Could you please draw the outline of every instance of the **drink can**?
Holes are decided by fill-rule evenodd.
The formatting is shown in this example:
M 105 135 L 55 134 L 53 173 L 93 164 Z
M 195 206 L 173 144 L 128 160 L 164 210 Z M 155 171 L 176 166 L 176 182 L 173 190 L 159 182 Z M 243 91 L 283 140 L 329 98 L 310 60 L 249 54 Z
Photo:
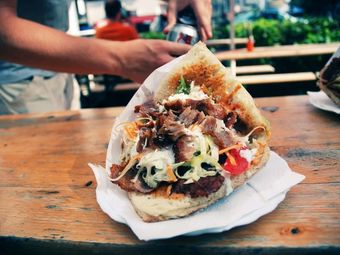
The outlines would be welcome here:
M 167 36 L 167 40 L 185 44 L 193 45 L 199 41 L 199 35 L 195 27 L 185 24 L 177 23 L 171 30 L 168 34 Z

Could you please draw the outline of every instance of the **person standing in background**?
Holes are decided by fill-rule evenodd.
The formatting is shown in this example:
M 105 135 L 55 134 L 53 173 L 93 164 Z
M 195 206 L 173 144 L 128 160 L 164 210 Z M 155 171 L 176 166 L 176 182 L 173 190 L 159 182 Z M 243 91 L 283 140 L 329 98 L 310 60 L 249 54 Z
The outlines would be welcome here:
M 10 114 L 53 111 L 70 109 L 73 96 L 73 82 L 69 82 L 73 77 L 65 73 L 90 74 L 108 74 L 117 75 L 140 83 L 156 68 L 187 52 L 191 46 L 160 40 L 144 40 L 140 39 L 123 42 L 103 40 L 94 38 L 84 38 L 67 35 L 69 0 L 0 0 L 0 7 L 0 114 Z M 207 0 L 193 0 L 185 2 L 194 6 L 199 6 L 204 2 L 211 2 Z M 202 8 L 196 8 L 195 14 L 200 17 Z M 201 14 L 206 15 L 206 9 Z
M 120 1 L 116 0 L 108 0 L 105 4 L 106 19 L 97 22 L 95 26 L 96 32 L 96 38 L 98 38 L 116 41 L 126 41 L 140 38 L 139 37 L 137 32 L 134 27 L 127 23 L 123 22 L 122 18 L 121 9 L 121 5 Z

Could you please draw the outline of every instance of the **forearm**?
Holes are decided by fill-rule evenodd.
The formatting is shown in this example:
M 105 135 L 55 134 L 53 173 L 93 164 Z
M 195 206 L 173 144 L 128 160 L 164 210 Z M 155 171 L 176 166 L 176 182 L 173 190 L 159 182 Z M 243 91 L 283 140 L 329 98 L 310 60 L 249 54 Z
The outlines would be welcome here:
M 114 42 L 88 38 L 82 38 L 70 36 L 62 32 L 33 22 L 15 17 L 7 16 L 5 22 L 1 22 L 0 35 L 0 59 L 25 65 L 40 68 L 61 72 L 78 73 L 88 73 L 101 74 L 99 73 L 121 74 L 120 58 L 119 53 L 122 46 L 120 42 Z

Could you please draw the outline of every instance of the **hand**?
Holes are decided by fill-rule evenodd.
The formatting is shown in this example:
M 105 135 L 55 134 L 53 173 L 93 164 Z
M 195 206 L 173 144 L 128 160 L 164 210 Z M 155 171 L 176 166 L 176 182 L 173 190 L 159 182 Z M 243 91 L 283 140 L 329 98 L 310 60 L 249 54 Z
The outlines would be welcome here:
M 195 14 L 197 20 L 198 30 L 200 34 L 203 41 L 204 41 L 212 37 L 211 19 L 212 13 L 212 9 L 211 0 L 169 0 L 168 7 L 168 25 L 163 29 L 164 33 L 168 33 L 171 29 L 176 23 L 177 16 L 177 12 L 182 10 L 190 4 Z
M 119 74 L 120 75 L 140 83 L 144 81 L 147 76 L 158 67 L 163 65 L 176 57 L 184 54 L 190 49 L 190 45 L 176 43 L 163 40 L 144 40 L 141 39 L 137 40 L 127 41 L 122 43 L 118 53 L 118 57 L 121 67 Z

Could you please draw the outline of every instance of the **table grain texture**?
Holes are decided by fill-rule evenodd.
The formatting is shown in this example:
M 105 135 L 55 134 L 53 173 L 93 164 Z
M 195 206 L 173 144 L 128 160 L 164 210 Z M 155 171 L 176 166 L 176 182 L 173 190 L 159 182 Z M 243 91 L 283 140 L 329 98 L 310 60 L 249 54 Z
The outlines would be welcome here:
M 195 237 L 178 237 L 170 239 L 146 242 L 138 240 L 127 226 L 113 221 L 99 208 L 95 196 L 96 183 L 92 172 L 86 163 L 91 162 L 104 165 L 106 151 L 114 118 L 123 108 L 90 109 L 86 110 L 54 113 L 8 116 L 0 116 L 0 254 L 187 254 L 340 254 L 340 134 L 339 115 L 314 108 L 308 101 L 307 95 L 255 99 L 265 116 L 270 120 L 272 127 L 271 149 L 283 157 L 293 170 L 307 176 L 304 181 L 291 189 L 286 198 L 276 210 L 252 223 L 223 233 L 202 235 Z

